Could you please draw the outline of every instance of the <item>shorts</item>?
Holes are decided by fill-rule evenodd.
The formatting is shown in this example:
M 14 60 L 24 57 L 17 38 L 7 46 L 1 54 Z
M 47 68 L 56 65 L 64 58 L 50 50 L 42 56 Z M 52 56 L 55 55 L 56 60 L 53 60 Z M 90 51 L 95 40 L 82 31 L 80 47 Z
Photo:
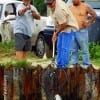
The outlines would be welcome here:
M 20 33 L 16 33 L 15 36 L 15 50 L 18 51 L 30 51 L 31 49 L 31 37 L 30 37 L 27 35 Z

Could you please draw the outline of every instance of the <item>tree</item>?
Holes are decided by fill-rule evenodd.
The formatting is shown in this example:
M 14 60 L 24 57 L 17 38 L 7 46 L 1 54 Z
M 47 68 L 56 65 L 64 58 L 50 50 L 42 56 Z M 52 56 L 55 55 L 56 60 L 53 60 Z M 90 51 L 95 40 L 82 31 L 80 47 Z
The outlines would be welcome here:
M 31 4 L 33 4 L 38 10 L 41 15 L 46 15 L 47 13 L 47 8 L 44 2 L 44 0 L 31 0 Z M 18 0 L 21 1 L 23 0 Z
M 44 2 L 44 0 L 33 0 L 33 5 L 37 8 L 41 15 L 46 15 L 47 13 L 47 8 Z

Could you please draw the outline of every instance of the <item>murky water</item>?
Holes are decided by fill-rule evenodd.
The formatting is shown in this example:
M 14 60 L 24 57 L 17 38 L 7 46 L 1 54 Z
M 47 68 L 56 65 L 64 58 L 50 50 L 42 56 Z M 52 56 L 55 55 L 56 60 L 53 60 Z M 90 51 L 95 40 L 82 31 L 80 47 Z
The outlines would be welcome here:
M 4 66 L 0 66 L 0 100 L 52 100 L 54 99 L 54 95 L 59 94 L 62 98 L 62 100 L 100 100 L 100 68 L 99 70 L 89 71 L 84 70 L 79 68 L 80 69 L 76 68 L 64 69 L 63 71 L 50 68 L 42 69 L 41 66 L 38 66 L 34 68 L 16 68 L 11 66 L 7 68 L 4 68 Z

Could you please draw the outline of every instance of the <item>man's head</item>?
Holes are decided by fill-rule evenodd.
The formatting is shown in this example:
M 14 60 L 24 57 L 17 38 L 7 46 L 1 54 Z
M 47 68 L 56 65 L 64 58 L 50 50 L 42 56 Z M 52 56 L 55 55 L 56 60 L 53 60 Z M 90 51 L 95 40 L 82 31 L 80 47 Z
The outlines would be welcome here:
M 30 4 L 31 0 L 23 0 L 23 1 L 26 5 L 29 4 Z
M 55 6 L 56 2 L 56 0 L 45 0 L 45 2 L 47 5 L 47 6 L 51 7 L 51 8 Z
M 73 0 L 73 5 L 76 6 L 80 5 L 81 1 L 82 0 Z

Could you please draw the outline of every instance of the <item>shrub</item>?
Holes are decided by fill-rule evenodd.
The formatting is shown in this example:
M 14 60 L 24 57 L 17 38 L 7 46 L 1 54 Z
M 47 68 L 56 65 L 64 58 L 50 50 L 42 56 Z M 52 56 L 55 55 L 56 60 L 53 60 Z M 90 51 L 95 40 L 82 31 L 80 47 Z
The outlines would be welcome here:
M 5 53 L 9 53 L 11 49 L 15 48 L 14 47 L 14 41 L 11 41 L 7 42 L 0 42 L 0 51 L 1 51 Z
M 95 59 L 100 58 L 100 43 L 99 42 L 95 43 L 97 42 L 93 42 L 89 43 L 89 46 L 90 58 Z

